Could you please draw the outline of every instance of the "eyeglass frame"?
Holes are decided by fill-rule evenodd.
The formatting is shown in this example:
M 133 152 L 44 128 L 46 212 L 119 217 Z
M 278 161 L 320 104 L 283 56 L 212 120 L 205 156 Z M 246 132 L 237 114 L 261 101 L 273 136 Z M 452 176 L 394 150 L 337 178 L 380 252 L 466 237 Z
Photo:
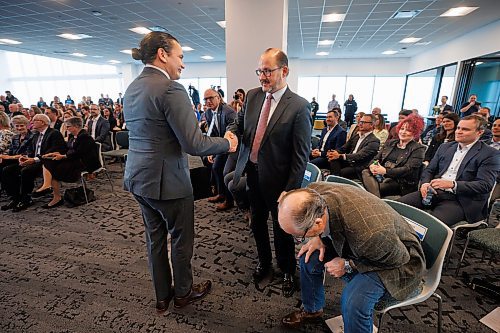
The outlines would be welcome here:
M 206 102 L 208 100 L 212 101 L 213 100 L 218 97 L 220 96 L 215 95 L 213 96 L 209 96 L 205 98 L 203 98 L 203 101 Z
M 306 235 L 312 227 L 312 225 L 306 228 L 304 233 L 303 236 L 299 237 L 293 236 L 294 241 L 296 245 L 299 245 L 303 243 L 306 239 L 307 238 Z
M 365 121 L 361 120 L 357 123 L 362 124 L 373 124 L 373 121 Z
M 264 74 L 265 77 L 270 77 L 274 71 L 278 70 L 283 68 L 283 66 L 281 66 L 274 69 L 266 69 L 260 70 L 262 69 L 256 69 L 255 72 L 257 76 L 261 76 L 259 75 Z

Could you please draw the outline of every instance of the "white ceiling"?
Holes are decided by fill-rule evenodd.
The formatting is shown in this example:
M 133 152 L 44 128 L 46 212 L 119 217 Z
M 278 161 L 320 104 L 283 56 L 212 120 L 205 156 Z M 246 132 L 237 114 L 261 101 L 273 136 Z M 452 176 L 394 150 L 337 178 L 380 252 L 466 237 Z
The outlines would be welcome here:
M 118 51 L 137 46 L 142 36 L 128 30 L 138 26 L 161 26 L 179 39 L 181 43 L 196 49 L 190 52 L 185 52 L 186 62 L 206 62 L 199 57 L 210 54 L 217 61 L 225 61 L 225 31 L 215 22 L 224 20 L 224 0 L 120 0 L 14 0 L 8 1 L 0 0 L 2 11 L 0 37 L 22 41 L 20 45 L 0 45 L 1 49 L 104 64 L 111 59 L 127 63 L 134 62 L 131 56 Z M 326 58 L 409 57 L 500 19 L 500 0 L 472 0 L 468 1 L 440 0 L 289 0 L 288 56 L 292 58 L 309 59 L 323 58 L 315 55 L 319 51 L 331 52 Z M 479 6 L 479 9 L 464 17 L 445 18 L 438 16 L 449 9 L 458 6 Z M 423 10 L 413 19 L 390 19 L 398 10 Z M 346 13 L 344 22 L 321 23 L 322 14 Z M 94 38 L 79 40 L 67 40 L 56 36 L 63 33 L 86 34 Z M 398 43 L 404 37 L 420 37 L 422 42 L 432 42 L 425 46 Z M 333 46 L 318 46 L 318 41 L 325 39 L 336 40 Z M 380 53 L 388 49 L 400 51 L 397 55 L 389 56 Z M 86 58 L 77 58 L 68 54 L 75 52 L 87 54 Z M 256 18 L 256 24 L 264 25 L 267 18 Z M 103 15 L 95 16 L 91 11 L 98 11 Z

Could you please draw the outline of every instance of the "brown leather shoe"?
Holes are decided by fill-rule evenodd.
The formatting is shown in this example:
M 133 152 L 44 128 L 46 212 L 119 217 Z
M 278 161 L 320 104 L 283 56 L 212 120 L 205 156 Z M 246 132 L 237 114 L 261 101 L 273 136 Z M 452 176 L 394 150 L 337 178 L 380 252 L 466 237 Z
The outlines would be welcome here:
M 210 197 L 208 198 L 208 202 L 212 203 L 216 203 L 223 202 L 225 199 L 226 198 L 222 195 L 215 195 L 217 196 Z
M 182 308 L 205 297 L 211 290 L 212 284 L 210 280 L 208 280 L 196 285 L 193 285 L 190 292 L 186 296 L 182 297 L 174 297 L 174 308 Z
M 226 200 L 224 202 L 217 205 L 216 206 L 216 210 L 219 211 L 225 211 L 230 209 L 234 207 L 234 203 Z
M 322 310 L 315 312 L 311 313 L 307 312 L 302 309 L 293 312 L 282 318 L 282 324 L 287 327 L 294 328 L 296 328 L 303 324 L 304 322 L 309 321 L 313 321 L 317 319 L 322 317 L 323 313 L 323 311 Z
M 172 298 L 173 297 L 171 297 L 164 300 L 158 301 L 156 303 L 156 311 L 159 315 L 160 314 L 168 310 L 169 305 Z

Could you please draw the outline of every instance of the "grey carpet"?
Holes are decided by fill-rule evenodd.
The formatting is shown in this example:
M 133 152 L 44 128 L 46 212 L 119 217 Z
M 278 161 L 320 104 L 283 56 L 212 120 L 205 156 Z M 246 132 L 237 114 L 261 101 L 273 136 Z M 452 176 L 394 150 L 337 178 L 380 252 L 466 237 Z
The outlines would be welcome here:
M 196 201 L 196 237 L 193 264 L 195 280 L 210 279 L 214 282 L 213 290 L 206 299 L 182 310 L 171 309 L 162 315 L 156 315 L 154 308 L 154 296 L 147 267 L 142 220 L 138 206 L 130 195 L 122 190 L 119 173 L 114 172 L 115 194 L 111 193 L 109 183 L 100 179 L 91 182 L 90 187 L 96 191 L 97 201 L 82 207 L 45 210 L 39 207 L 49 199 L 42 199 L 22 213 L 0 212 L 0 332 L 79 332 L 286 332 L 280 325 L 281 317 L 300 305 L 299 296 L 286 299 L 281 296 L 279 278 L 257 288 L 251 281 L 251 272 L 256 263 L 253 239 L 241 214 L 235 210 L 217 214 L 213 206 L 205 200 Z M 444 332 L 492 332 L 478 320 L 499 305 L 494 300 L 466 287 L 460 279 L 455 278 L 452 270 L 444 273 L 438 293 L 443 297 Z M 434 332 L 437 324 L 437 303 L 431 299 L 422 304 L 394 310 L 385 317 L 384 332 Z M 486 276 L 498 279 L 499 267 L 480 260 L 481 253 L 473 249 L 467 259 L 464 270 L 474 276 Z M 326 278 L 327 290 L 326 319 L 340 314 L 339 301 L 342 283 L 332 278 Z M 303 332 L 326 332 L 326 326 L 322 321 L 304 326 Z M 453 265 L 457 262 L 460 245 L 454 250 Z

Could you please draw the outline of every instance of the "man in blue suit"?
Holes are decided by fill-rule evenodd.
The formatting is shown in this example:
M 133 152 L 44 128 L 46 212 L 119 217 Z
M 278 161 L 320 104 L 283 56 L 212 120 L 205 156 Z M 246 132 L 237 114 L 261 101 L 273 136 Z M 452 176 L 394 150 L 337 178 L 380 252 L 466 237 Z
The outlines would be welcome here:
M 319 144 L 317 148 L 312 150 L 311 155 L 311 159 L 310 163 L 314 164 L 322 169 L 328 169 L 330 165 L 327 158 L 327 152 L 330 150 L 335 150 L 339 149 L 344 145 L 346 141 L 346 137 L 347 133 L 338 123 L 340 116 L 339 112 L 335 110 L 329 110 L 326 116 L 326 123 L 327 125 L 322 131 Z
M 421 209 L 429 208 L 431 214 L 450 226 L 462 220 L 473 223 L 486 218 L 487 214 L 488 200 L 489 195 L 493 188 L 500 165 L 500 152 L 489 146 L 479 140 L 484 131 L 487 122 L 481 117 L 472 115 L 464 117 L 459 123 L 455 135 L 455 142 L 443 143 L 440 147 L 428 166 L 423 172 L 420 183 L 420 191 L 414 192 L 402 197 L 399 201 Z M 437 193 L 432 197 L 431 207 L 425 207 L 422 203 L 422 198 L 426 197 L 431 186 Z

